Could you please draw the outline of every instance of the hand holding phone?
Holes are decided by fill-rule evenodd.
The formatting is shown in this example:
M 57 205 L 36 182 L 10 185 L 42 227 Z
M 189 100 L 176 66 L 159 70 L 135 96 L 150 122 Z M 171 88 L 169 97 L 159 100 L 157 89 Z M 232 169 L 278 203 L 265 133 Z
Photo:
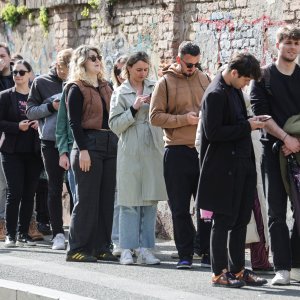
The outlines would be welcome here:
M 259 115 L 261 116 L 257 116 L 259 121 L 261 122 L 265 122 L 273 117 L 269 115 Z

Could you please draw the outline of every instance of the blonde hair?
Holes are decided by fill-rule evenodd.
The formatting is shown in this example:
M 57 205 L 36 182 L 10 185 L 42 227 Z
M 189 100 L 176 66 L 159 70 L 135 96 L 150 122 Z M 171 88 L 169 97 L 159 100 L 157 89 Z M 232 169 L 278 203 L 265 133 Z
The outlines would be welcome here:
M 85 82 L 90 85 L 93 85 L 93 83 L 87 75 L 85 65 L 89 57 L 89 51 L 93 51 L 96 52 L 99 57 L 101 57 L 100 51 L 97 47 L 86 45 L 81 45 L 73 51 L 73 54 L 70 62 L 69 77 L 68 82 L 72 82 L 80 80 Z M 100 61 L 101 65 L 101 70 L 98 74 L 97 76 L 99 81 L 103 81 L 103 69 L 102 60 Z

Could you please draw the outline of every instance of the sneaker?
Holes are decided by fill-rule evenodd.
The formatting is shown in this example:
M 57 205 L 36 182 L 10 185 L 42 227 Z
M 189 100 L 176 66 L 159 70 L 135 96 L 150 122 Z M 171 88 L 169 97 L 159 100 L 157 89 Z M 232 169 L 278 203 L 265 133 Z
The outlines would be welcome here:
M 6 220 L 2 219 L 0 221 L 0 241 L 5 241 L 6 239 L 6 230 L 5 221 Z
M 152 265 L 156 265 L 160 264 L 160 260 L 154 256 L 152 252 L 149 249 L 145 248 L 141 248 L 139 252 L 139 254 L 137 258 L 137 263 L 140 264 Z
M 26 233 L 19 233 L 18 236 L 17 240 L 16 245 L 21 247 L 28 246 L 36 246 L 36 242 Z
M 98 255 L 97 256 L 97 260 L 108 261 L 119 261 L 119 259 L 115 256 L 108 250 L 104 252 L 102 252 Z
M 44 239 L 44 238 L 42 233 L 38 231 L 37 226 L 37 224 L 35 220 L 33 220 L 30 222 L 28 234 L 32 239 L 32 240 L 37 241 L 43 241 Z
M 210 268 L 211 266 L 210 256 L 208 254 L 204 254 L 201 259 L 200 266 L 201 267 L 206 268 Z
M 114 256 L 119 257 L 121 256 L 122 249 L 117 245 L 115 245 L 113 250 L 112 253 Z
M 261 286 L 265 284 L 267 284 L 267 280 L 258 276 L 252 271 L 248 269 L 243 269 L 243 270 L 236 274 L 235 275 L 238 280 L 244 281 L 247 286 Z
M 125 265 L 130 265 L 134 263 L 130 249 L 123 249 L 121 255 L 120 260 L 120 264 Z
M 215 287 L 237 288 L 243 287 L 245 284 L 246 283 L 242 280 L 237 279 L 235 275 L 233 273 L 229 272 L 224 272 L 217 276 L 214 276 L 213 274 L 212 281 L 212 286 Z
M 53 238 L 52 242 L 53 240 L 52 250 L 65 250 L 65 235 L 63 233 L 59 233 Z
M 10 236 L 12 235 L 7 235 L 5 239 L 4 247 L 9 248 L 16 247 L 16 241 L 15 237 Z
M 50 226 L 50 224 L 44 223 L 39 222 L 37 225 L 37 227 L 38 231 L 42 233 L 44 235 L 51 235 L 52 233 Z
M 192 260 L 189 258 L 183 258 L 182 260 L 181 258 L 177 264 L 176 268 L 179 269 L 191 269 L 192 267 Z
M 275 274 L 274 269 L 271 265 L 270 267 L 266 268 L 252 268 L 252 269 L 256 274 L 260 274 L 269 275 L 267 274 L 273 275 Z
M 67 253 L 66 261 L 73 262 L 97 262 L 97 258 L 93 256 L 87 254 L 83 252 L 74 252 L 76 253 L 68 254 Z
M 290 283 L 290 272 L 287 270 L 280 270 L 275 272 L 275 277 L 272 279 L 271 284 L 274 285 L 289 285 Z

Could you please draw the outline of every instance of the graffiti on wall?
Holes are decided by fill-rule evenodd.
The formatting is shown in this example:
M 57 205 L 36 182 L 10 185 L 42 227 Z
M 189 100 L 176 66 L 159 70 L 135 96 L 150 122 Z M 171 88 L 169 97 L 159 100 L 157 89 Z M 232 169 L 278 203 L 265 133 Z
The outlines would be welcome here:
M 36 74 L 40 74 L 47 73 L 49 69 L 51 62 L 55 61 L 56 56 L 57 52 L 55 48 L 54 37 L 54 33 L 50 31 L 46 37 L 44 37 L 42 31 L 39 35 L 35 30 L 35 34 L 31 34 L 30 31 L 27 31 L 23 34 L 18 31 L 14 31 L 8 26 L 4 26 L 4 34 L 2 37 L 0 33 L 1 40 L 3 40 L 7 43 L 12 54 L 21 54 L 31 65 L 35 73 Z
M 137 34 L 137 39 L 133 42 L 129 42 L 124 33 L 120 33 L 113 39 L 105 41 L 102 45 L 102 54 L 104 58 L 106 73 L 108 77 L 111 73 L 113 69 L 113 65 L 117 58 L 122 55 L 130 55 L 135 52 L 140 51 L 145 51 L 150 57 L 152 63 L 151 72 L 151 77 L 157 78 L 157 67 L 159 60 L 156 53 L 154 53 L 153 48 L 154 43 L 155 39 L 152 33 L 152 30 L 155 30 L 155 25 L 152 26 L 147 28 Z
M 276 58 L 275 41 L 277 29 L 285 23 L 272 21 L 269 16 L 263 16 L 257 19 L 250 21 L 243 19 L 233 19 L 229 13 L 213 12 L 210 19 L 197 19 L 195 40 L 199 45 L 201 49 L 203 66 L 207 66 L 207 70 L 215 70 L 216 66 L 228 62 L 233 53 L 240 51 L 247 51 L 253 54 L 264 64 L 271 62 Z

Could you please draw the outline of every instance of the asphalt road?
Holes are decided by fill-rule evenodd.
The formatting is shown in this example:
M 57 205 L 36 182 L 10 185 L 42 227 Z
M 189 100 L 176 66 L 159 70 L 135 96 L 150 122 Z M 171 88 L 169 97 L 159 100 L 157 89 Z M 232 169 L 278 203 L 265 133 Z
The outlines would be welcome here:
M 292 282 L 291 286 L 279 287 L 274 287 L 269 284 L 263 287 L 245 287 L 238 289 L 215 288 L 211 286 L 210 281 L 211 273 L 209 269 L 200 268 L 199 261 L 195 261 L 193 270 L 176 270 L 176 261 L 169 256 L 175 251 L 174 242 L 158 240 L 156 252 L 162 263 L 158 266 L 141 266 L 137 265 L 123 266 L 118 263 L 100 262 L 91 264 L 66 262 L 65 251 L 53 251 L 48 236 L 46 241 L 39 243 L 36 247 L 7 249 L 3 247 L 4 243 L 0 242 L 0 279 L 15 281 L 17 286 L 20 282 L 53 289 L 95 299 L 130 299 L 134 300 L 149 299 L 267 299 L 295 299 L 300 297 L 300 283 Z M 267 274 L 266 279 L 271 280 L 272 276 Z

